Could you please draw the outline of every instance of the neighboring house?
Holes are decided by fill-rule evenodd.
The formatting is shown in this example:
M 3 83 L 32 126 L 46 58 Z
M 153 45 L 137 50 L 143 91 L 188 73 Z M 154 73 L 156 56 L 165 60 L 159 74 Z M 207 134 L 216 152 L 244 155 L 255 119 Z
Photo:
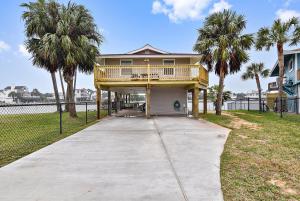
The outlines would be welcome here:
M 89 101 L 90 99 L 90 94 L 89 94 L 87 89 L 83 88 L 81 89 L 76 89 L 75 92 L 75 101 L 78 102 L 85 101 Z
M 29 92 L 27 87 L 25 86 L 17 86 L 11 85 L 13 86 L 8 86 L 4 88 L 4 89 L 0 91 L 0 102 L 7 103 L 13 103 L 18 101 L 18 97 L 26 97 L 30 96 L 30 92 Z M 13 93 L 17 96 L 15 97 L 14 97 L 10 94 Z
M 0 103 L 12 103 L 13 101 L 12 97 L 8 97 L 8 93 L 7 95 L 6 92 L 4 90 L 0 90 Z
M 296 49 L 294 50 L 284 51 L 284 74 L 283 89 L 286 94 L 288 98 L 287 106 L 287 110 L 293 112 L 300 112 L 299 101 L 299 99 L 297 102 L 297 98 L 300 98 L 300 49 Z M 278 62 L 276 62 L 276 63 L 271 72 L 270 78 L 271 77 L 277 77 L 277 81 L 275 82 L 269 83 L 268 88 L 268 95 L 271 96 L 271 95 L 275 96 L 278 92 L 278 83 L 279 69 Z
M 53 93 L 46 93 L 45 96 L 47 101 L 52 102 L 56 102 L 55 94 Z M 59 98 L 61 102 L 64 102 L 64 96 L 62 92 L 59 92 Z
M 183 115 L 187 114 L 187 93 L 192 91 L 193 97 L 193 115 L 197 118 L 199 111 L 199 94 L 202 89 L 204 93 L 204 112 L 206 112 L 207 107 L 206 103 L 207 99 L 208 73 L 204 67 L 199 64 L 200 55 L 187 53 L 171 53 L 157 49 L 148 44 L 141 48 L 124 54 L 103 54 L 98 56 L 94 72 L 94 83 L 97 90 L 97 97 L 100 101 L 100 90 L 108 90 L 108 95 L 109 109 L 111 104 L 110 93 L 113 91 L 116 95 L 117 109 L 121 100 L 127 99 L 128 95 L 146 93 L 146 116 L 155 115 L 174 115 L 179 114 Z
M 9 94 L 9 93 L 14 92 L 20 94 L 22 96 L 30 96 L 30 93 L 27 87 L 25 86 L 17 86 L 11 85 L 13 86 L 6 86 L 8 87 L 4 88 L 4 91 Z
M 249 98 L 258 99 L 259 97 L 259 92 L 257 90 L 254 90 L 250 91 L 246 93 L 245 94 L 245 98 Z M 266 97 L 266 92 L 261 91 L 263 92 L 261 92 L 261 97 L 264 98 Z

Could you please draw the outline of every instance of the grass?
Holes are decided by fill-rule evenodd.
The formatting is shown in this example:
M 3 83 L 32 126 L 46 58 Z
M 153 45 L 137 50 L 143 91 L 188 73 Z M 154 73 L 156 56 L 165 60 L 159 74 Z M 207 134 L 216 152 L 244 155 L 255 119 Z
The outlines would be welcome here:
M 202 118 L 228 128 L 232 129 L 225 145 L 221 160 L 221 178 L 223 194 L 226 201 L 256 201 L 260 200 L 267 201 L 275 200 L 288 201 L 300 200 L 300 115 L 286 115 L 282 120 L 276 113 L 264 113 L 260 114 L 254 111 L 233 111 L 227 115 L 217 116 L 213 114 L 201 115 Z M 235 125 L 236 119 L 249 123 L 238 127 Z
M 7 115 L 0 115 L 0 167 L 5 165 L 20 158 L 46 146 L 75 133 L 95 123 L 96 121 L 96 111 L 88 111 L 88 123 L 86 124 L 86 112 L 78 112 L 78 118 L 70 118 L 68 113 L 63 113 L 62 117 L 63 127 L 63 132 L 64 133 L 60 134 L 59 120 L 59 113 L 29 114 Z M 102 118 L 106 114 L 104 110 L 101 114 Z

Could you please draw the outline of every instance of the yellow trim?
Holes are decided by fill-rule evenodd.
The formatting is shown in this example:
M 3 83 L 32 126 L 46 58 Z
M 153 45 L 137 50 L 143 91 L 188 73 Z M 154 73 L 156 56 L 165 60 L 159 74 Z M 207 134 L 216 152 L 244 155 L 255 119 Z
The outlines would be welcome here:
M 151 73 L 151 68 L 160 68 L 162 69 L 168 67 L 168 65 L 132 65 L 128 66 L 114 65 L 103 65 L 95 64 L 94 69 L 94 82 L 95 88 L 97 85 L 110 86 L 136 86 L 159 85 L 183 85 L 196 84 L 205 88 L 208 86 L 209 81 L 208 76 L 208 72 L 203 66 L 198 64 L 176 65 L 172 65 L 169 67 L 178 68 L 188 68 L 199 69 L 198 71 L 199 75 L 196 77 L 189 77 L 185 80 L 185 76 L 178 77 L 176 80 L 176 76 L 171 78 L 166 77 L 161 79 L 159 78 L 152 78 L 149 76 Z M 115 77 L 111 78 L 107 77 L 105 69 L 110 69 L 112 68 L 116 70 L 123 68 L 129 68 L 127 67 L 134 68 L 141 68 L 146 70 L 148 76 L 140 78 L 123 78 Z

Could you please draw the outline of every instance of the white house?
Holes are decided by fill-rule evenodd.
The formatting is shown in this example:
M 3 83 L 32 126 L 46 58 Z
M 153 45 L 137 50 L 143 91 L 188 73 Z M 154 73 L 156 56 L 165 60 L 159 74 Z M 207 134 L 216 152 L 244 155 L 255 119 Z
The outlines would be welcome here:
M 14 98 L 10 96 L 10 93 L 14 92 L 19 94 L 24 97 L 26 97 L 30 96 L 30 92 L 29 92 L 27 87 L 25 86 L 17 86 L 11 85 L 13 86 L 8 86 L 3 89 L 5 90 L 1 90 L 0 93 L 0 102 L 7 103 L 12 103 L 14 102 Z
M 83 88 L 81 89 L 76 89 L 75 92 L 75 101 L 77 102 L 84 101 L 88 101 L 90 100 L 90 96 L 87 89 Z

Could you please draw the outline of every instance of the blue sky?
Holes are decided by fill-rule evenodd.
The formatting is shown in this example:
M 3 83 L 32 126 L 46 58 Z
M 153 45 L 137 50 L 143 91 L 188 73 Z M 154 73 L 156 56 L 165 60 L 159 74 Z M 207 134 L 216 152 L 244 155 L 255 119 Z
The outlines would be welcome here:
M 104 35 L 105 39 L 104 43 L 100 47 L 100 53 L 124 53 L 142 46 L 147 43 L 152 45 L 157 48 L 171 52 L 192 52 L 192 48 L 197 36 L 197 29 L 201 27 L 204 19 L 208 14 L 224 8 L 230 8 L 245 16 L 247 20 L 247 28 L 245 32 L 250 33 L 255 33 L 261 26 L 270 26 L 275 18 L 287 19 L 291 16 L 295 16 L 300 17 L 300 0 L 125 0 L 76 0 L 75 2 L 85 5 L 91 12 L 94 17 L 99 29 Z M 0 89 L 12 84 L 19 85 L 27 85 L 30 89 L 37 88 L 44 92 L 52 92 L 52 86 L 49 73 L 32 65 L 28 54 L 22 45 L 25 39 L 24 32 L 24 24 L 21 18 L 23 9 L 19 5 L 23 2 L 29 1 L 10 0 L 1 3 L 0 12 L 0 66 L 1 70 L 0 77 Z M 237 92 L 245 92 L 256 88 L 255 81 L 243 81 L 240 79 L 241 73 L 226 76 L 225 87 L 226 89 Z M 270 52 L 257 52 L 254 50 L 249 51 L 251 58 L 251 62 L 264 62 L 268 68 L 272 68 L 276 60 L 276 52 L 273 48 Z M 93 88 L 93 77 L 90 75 L 84 75 L 80 74 L 78 78 L 77 88 Z M 212 72 L 210 75 L 210 85 L 218 84 L 218 79 Z M 268 83 L 271 79 L 267 79 L 263 81 L 263 88 L 266 89 Z M 245 64 L 241 70 L 245 70 Z

